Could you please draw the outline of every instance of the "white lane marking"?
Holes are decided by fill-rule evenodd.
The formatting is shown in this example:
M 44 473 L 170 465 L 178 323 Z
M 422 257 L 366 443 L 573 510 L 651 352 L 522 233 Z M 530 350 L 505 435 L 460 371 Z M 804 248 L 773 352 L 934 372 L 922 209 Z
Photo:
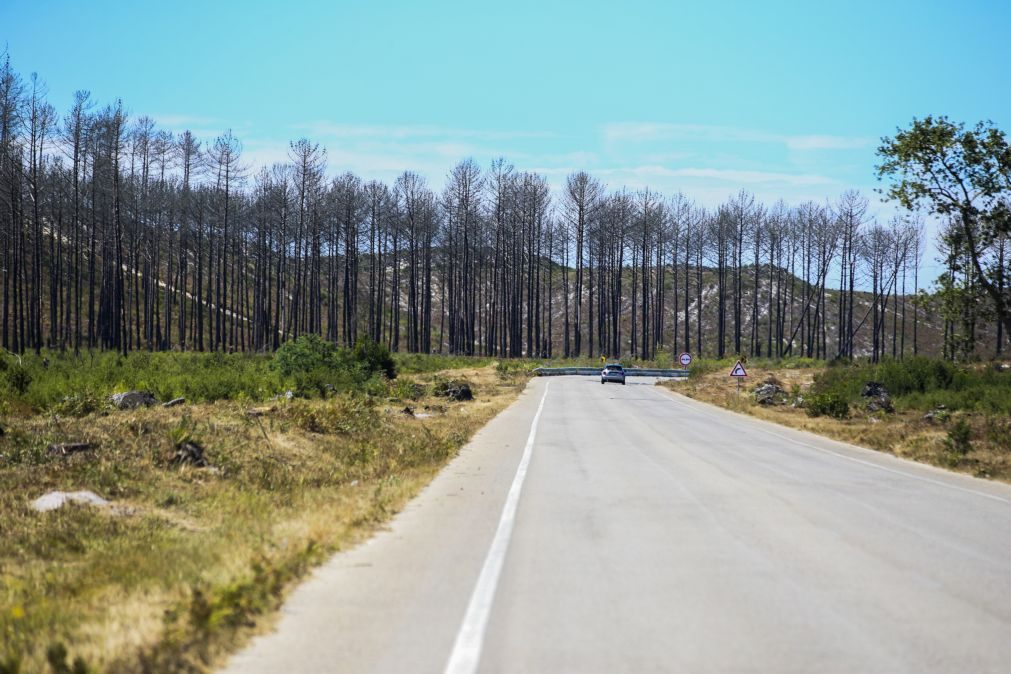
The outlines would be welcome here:
M 992 494 L 951 484 L 891 468 L 872 462 L 813 445 L 761 427 L 754 419 L 747 418 L 744 420 L 752 422 L 753 429 L 769 435 L 773 436 L 794 444 L 883 471 L 895 474 L 900 476 L 957 491 L 979 496 L 1004 503 L 1011 503 L 1008 499 Z M 717 419 L 717 415 L 709 415 L 707 409 L 703 416 L 708 416 L 713 419 Z M 683 402 L 676 401 L 684 407 L 691 407 L 693 406 Z M 664 394 L 657 391 L 658 395 L 668 398 Z M 697 409 L 700 413 L 703 410 Z
M 469 603 L 463 622 L 457 635 L 451 655 L 445 669 L 445 674 L 474 674 L 478 667 L 490 613 L 514 526 L 519 497 L 524 483 L 532 453 L 539 421 L 550 385 L 548 381 L 533 420 L 527 442 L 504 506 L 500 521 Z

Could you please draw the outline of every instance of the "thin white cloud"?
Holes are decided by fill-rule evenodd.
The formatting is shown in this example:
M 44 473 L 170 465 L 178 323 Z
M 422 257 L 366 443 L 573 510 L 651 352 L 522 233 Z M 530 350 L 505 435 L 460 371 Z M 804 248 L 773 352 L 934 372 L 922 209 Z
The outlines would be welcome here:
M 604 124 L 600 131 L 605 143 L 609 145 L 668 141 L 724 143 L 760 143 L 785 145 L 788 149 L 796 151 L 857 149 L 868 146 L 871 142 L 869 138 L 827 135 L 787 135 L 770 133 L 758 130 L 712 125 L 675 124 L 648 122 L 618 122 Z
M 318 121 L 297 125 L 293 129 L 305 132 L 311 137 L 321 138 L 399 140 L 430 138 L 449 138 L 473 140 L 505 140 L 543 138 L 552 137 L 553 133 L 540 131 L 487 130 L 455 128 L 427 125 L 380 125 L 358 124 L 339 124 L 323 121 Z
M 788 149 L 801 151 L 816 150 L 836 150 L 861 149 L 870 145 L 871 140 L 866 138 L 820 135 L 812 135 L 808 136 L 790 136 L 785 138 Z
M 616 175 L 663 178 L 683 178 L 712 180 L 741 185 L 766 184 L 780 184 L 794 186 L 831 185 L 836 181 L 820 175 L 802 174 L 794 174 L 779 172 L 730 169 L 699 168 L 695 167 L 673 168 L 655 165 L 601 169 L 594 172 L 603 175 Z

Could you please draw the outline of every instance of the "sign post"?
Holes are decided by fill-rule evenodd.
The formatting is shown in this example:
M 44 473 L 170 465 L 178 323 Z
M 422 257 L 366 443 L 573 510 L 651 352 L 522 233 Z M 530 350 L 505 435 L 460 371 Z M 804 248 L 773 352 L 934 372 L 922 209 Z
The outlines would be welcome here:
M 730 374 L 730 376 L 736 378 L 737 382 L 737 395 L 740 396 L 741 379 L 748 376 L 741 360 L 738 360 L 735 365 Z
M 679 361 L 682 366 L 686 368 L 691 364 L 692 360 L 692 356 L 687 352 L 682 352 L 679 357 Z

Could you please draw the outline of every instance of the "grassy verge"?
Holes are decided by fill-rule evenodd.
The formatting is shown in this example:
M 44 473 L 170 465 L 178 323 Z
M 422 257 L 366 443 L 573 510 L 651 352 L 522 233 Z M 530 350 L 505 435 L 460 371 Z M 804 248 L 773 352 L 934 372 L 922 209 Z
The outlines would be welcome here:
M 124 411 L 101 410 L 64 415 L 59 406 L 71 388 L 50 381 L 62 368 L 52 357 L 46 368 L 31 371 L 32 381 L 21 397 L 9 397 L 0 420 L 0 653 L 0 672 L 202 672 L 265 625 L 293 583 L 328 554 L 359 541 L 403 507 L 482 425 L 514 399 L 527 380 L 521 371 L 456 362 L 469 368 L 400 377 L 391 381 L 374 377 L 322 399 L 269 400 L 273 393 L 289 384 L 283 374 L 246 355 L 235 359 L 255 379 L 270 379 L 261 393 L 227 396 L 212 402 Z M 112 502 L 108 507 L 69 505 L 51 512 L 35 512 L 29 502 L 50 490 L 91 490 Z M 476 400 L 458 403 L 433 395 L 440 380 L 468 380 Z M 104 382 L 93 396 L 105 395 L 115 364 L 111 359 L 92 374 L 68 370 L 76 385 L 86 378 Z M 199 467 L 176 461 L 180 446 L 201 446 L 210 465 Z M 65 456 L 50 455 L 49 444 L 88 441 L 91 450 Z M 180 392 L 169 375 L 148 383 L 164 399 Z M 158 355 L 151 358 L 162 368 L 189 368 L 200 362 Z M 133 373 L 147 369 L 128 362 L 124 370 Z
M 734 382 L 728 374 L 734 362 L 703 362 L 700 367 L 692 366 L 692 376 L 686 381 L 664 382 L 664 386 L 693 398 L 773 422 L 907 458 L 977 476 L 1011 482 L 1011 372 L 999 365 L 959 367 L 936 360 L 916 358 L 871 365 L 829 367 L 825 363 L 760 361 L 747 363 L 748 379 L 739 396 Z M 891 395 L 895 412 L 869 411 L 861 392 L 867 382 L 882 383 Z M 785 391 L 785 405 L 760 405 L 755 400 L 753 390 L 762 383 L 773 382 Z

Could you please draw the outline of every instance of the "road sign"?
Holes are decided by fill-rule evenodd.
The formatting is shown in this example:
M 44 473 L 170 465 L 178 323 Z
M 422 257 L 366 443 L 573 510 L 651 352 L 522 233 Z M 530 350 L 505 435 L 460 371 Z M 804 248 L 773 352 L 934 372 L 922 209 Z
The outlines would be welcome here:
M 679 361 L 683 367 L 687 367 L 691 364 L 692 358 L 690 354 L 686 352 L 682 352 L 679 357 Z
M 730 374 L 730 376 L 735 377 L 746 377 L 747 374 L 743 365 L 739 359 Z

